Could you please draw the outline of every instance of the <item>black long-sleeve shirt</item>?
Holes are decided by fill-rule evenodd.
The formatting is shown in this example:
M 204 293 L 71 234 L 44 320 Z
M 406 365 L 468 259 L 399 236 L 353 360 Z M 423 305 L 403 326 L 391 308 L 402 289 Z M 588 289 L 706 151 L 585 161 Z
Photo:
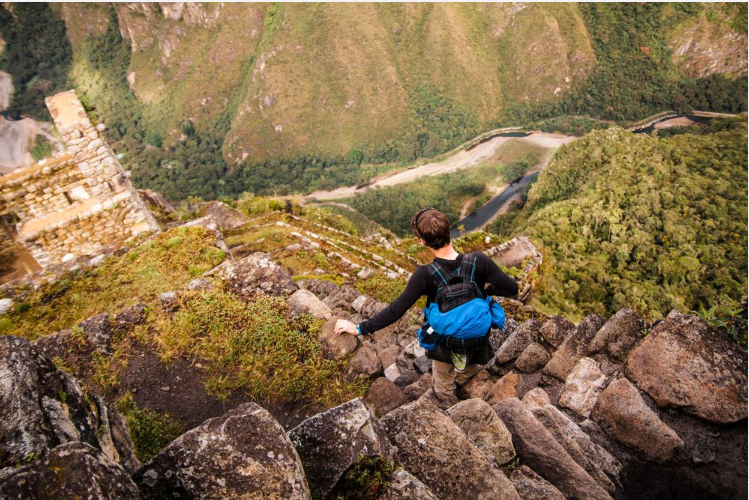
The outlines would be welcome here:
M 362 334 L 367 335 L 386 327 L 400 319 L 416 302 L 421 296 L 426 295 L 429 303 L 436 301 L 437 287 L 430 276 L 428 265 L 418 267 L 411 277 L 404 291 L 397 297 L 395 301 L 368 320 L 362 322 L 358 325 Z M 481 290 L 490 295 L 497 295 L 510 297 L 518 294 L 518 285 L 516 281 L 501 270 L 492 259 L 481 253 L 477 253 L 476 266 L 474 280 Z M 434 259 L 446 270 L 451 272 L 458 268 L 462 260 L 462 253 L 456 260 L 450 260 L 439 258 Z

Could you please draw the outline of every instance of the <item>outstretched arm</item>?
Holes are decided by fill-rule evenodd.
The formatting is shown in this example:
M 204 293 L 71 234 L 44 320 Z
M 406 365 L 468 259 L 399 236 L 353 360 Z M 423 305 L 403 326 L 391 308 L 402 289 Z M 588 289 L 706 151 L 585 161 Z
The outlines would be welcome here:
M 384 328 L 399 320 L 416 302 L 419 298 L 427 292 L 429 278 L 423 268 L 417 268 L 416 272 L 412 275 L 405 289 L 395 300 L 395 301 L 383 309 L 370 319 L 362 322 L 358 326 L 361 332 L 357 331 L 357 326 L 351 322 L 346 320 L 338 320 L 335 327 L 335 333 L 339 334 L 344 333 L 355 335 L 360 334 L 367 335 Z
M 482 254 L 479 258 L 486 270 L 486 281 L 487 285 L 485 290 L 487 294 L 511 297 L 518 293 L 518 285 L 516 281 L 501 270 L 494 260 Z

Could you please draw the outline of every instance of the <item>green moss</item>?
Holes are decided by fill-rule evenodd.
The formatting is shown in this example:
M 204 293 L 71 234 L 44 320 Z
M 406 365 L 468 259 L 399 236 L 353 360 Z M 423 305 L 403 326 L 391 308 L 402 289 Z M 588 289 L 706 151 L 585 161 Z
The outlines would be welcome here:
M 147 303 L 154 300 L 158 294 L 167 291 L 182 288 L 200 272 L 218 265 L 225 257 L 224 253 L 215 247 L 215 235 L 201 228 L 180 228 L 158 235 L 124 255 L 108 257 L 101 266 L 86 271 L 73 273 L 28 295 L 23 307 L 18 306 L 4 318 L 6 322 L 0 325 L 0 332 L 32 339 L 72 326 L 91 316 L 104 312 L 116 313 L 128 306 L 141 302 Z
M 144 463 L 151 459 L 168 444 L 181 435 L 183 431 L 182 426 L 175 421 L 168 415 L 161 414 L 148 408 L 138 408 L 132 393 L 126 392 L 115 404 L 116 408 L 126 419 L 135 448 L 136 455 L 140 461 Z

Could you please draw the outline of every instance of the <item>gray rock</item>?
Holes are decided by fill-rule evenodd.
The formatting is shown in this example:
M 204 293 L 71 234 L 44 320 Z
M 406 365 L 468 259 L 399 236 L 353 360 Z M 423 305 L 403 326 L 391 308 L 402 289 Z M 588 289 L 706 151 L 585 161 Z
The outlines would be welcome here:
M 415 382 L 419 379 L 419 375 L 415 370 L 398 364 L 397 359 L 396 362 L 385 368 L 384 374 L 387 379 L 402 388 L 407 386 Z
M 97 351 L 104 354 L 111 354 L 111 343 L 114 331 L 108 314 L 104 313 L 89 318 L 80 323 L 78 326 L 82 331 L 90 345 Z
M 662 422 L 656 413 L 649 408 L 635 387 L 626 378 L 620 378 L 612 382 L 603 392 L 594 411 L 593 418 L 618 441 L 644 454 L 648 460 L 661 463 L 674 459 L 684 450 L 684 443 L 675 431 Z
M 187 498 L 217 498 L 228 499 L 251 498 L 281 498 L 310 500 L 311 496 L 301 461 L 296 450 L 281 426 L 268 412 L 254 403 L 246 403 L 219 417 L 210 419 L 176 439 L 139 470 L 133 477 L 145 498 L 170 498 L 175 492 Z
M 511 473 L 510 479 L 523 500 L 566 500 L 563 494 L 550 483 L 545 480 L 531 469 L 525 465 L 521 465 Z
M 531 343 L 537 339 L 538 334 L 541 323 L 532 319 L 524 322 L 516 329 L 512 333 L 499 349 L 496 353 L 495 360 L 496 364 L 503 364 L 515 360 Z
M 413 364 L 414 367 L 419 374 L 426 374 L 431 372 L 432 362 L 427 357 L 422 355 L 414 359 Z
M 4 299 L 0 299 L 0 315 L 5 315 L 12 308 L 13 304 L 13 299 L 9 298 L 2 298 Z
M 423 395 L 427 390 L 431 389 L 432 385 L 432 378 L 431 374 L 423 374 L 417 381 L 409 385 L 403 390 L 403 394 L 409 402 L 417 399 Z
M 343 286 L 331 293 L 322 300 L 333 312 L 338 311 L 342 311 L 349 312 L 353 310 L 352 303 L 361 296 L 360 292 L 354 288 L 346 286 Z
M 245 224 L 250 221 L 250 218 L 220 201 L 213 201 L 202 207 L 202 213 L 208 216 L 212 216 L 218 225 L 220 229 L 224 231 L 237 228 Z
M 287 296 L 296 291 L 298 287 L 287 273 L 265 253 L 255 252 L 238 261 L 226 261 L 210 272 L 211 275 L 215 275 L 224 280 L 229 291 L 243 298 L 248 299 L 260 295 Z
M 575 366 L 566 379 L 558 404 L 569 409 L 582 416 L 587 417 L 589 416 L 596 402 L 598 397 L 606 383 L 607 379 L 605 375 L 599 368 L 597 363 L 591 358 L 583 357 Z
M 310 279 L 297 282 L 299 286 L 313 293 L 319 298 L 324 299 L 341 288 L 330 281 L 322 280 L 314 280 Z
M 515 362 L 515 367 L 520 371 L 526 373 L 533 373 L 544 367 L 551 357 L 547 349 L 537 342 L 531 342 L 522 352 Z
M 289 432 L 289 437 L 296 448 L 302 461 L 312 494 L 324 498 L 332 491 L 342 475 L 362 457 L 380 457 L 392 462 L 394 454 L 394 450 L 380 424 L 372 411 L 361 399 L 358 398 L 311 417 Z
M 533 414 L 546 428 L 563 447 L 572 459 L 579 465 L 602 487 L 612 495 L 615 490 L 615 485 L 600 468 L 591 461 L 573 436 L 569 435 L 565 430 L 560 423 L 554 407 L 549 406 L 544 408 L 536 407 L 530 409 Z
M 593 313 L 584 319 L 575 329 L 573 333 L 567 336 L 544 369 L 544 372 L 557 378 L 564 381 L 579 360 L 588 354 L 588 346 L 598 330 L 603 324 L 603 319 Z
M 373 269 L 366 267 L 362 269 L 357 273 L 357 277 L 362 280 L 365 280 L 372 276 L 375 273 Z
M 560 316 L 554 316 L 544 323 L 542 327 L 539 330 L 539 335 L 542 340 L 554 347 L 559 347 L 562 343 L 575 329 L 575 325 Z
M 648 325 L 636 312 L 630 309 L 622 309 L 609 319 L 600 329 L 596 334 L 589 346 L 589 353 L 604 353 L 612 360 L 619 363 L 623 362 L 631 350 L 635 345 Z
M 101 254 L 96 256 L 89 260 L 88 265 L 92 267 L 94 267 L 98 266 L 103 263 L 106 258 L 106 254 Z
M 348 371 L 349 375 L 355 378 L 359 376 L 363 376 L 369 379 L 373 379 L 379 376 L 383 371 L 383 367 L 381 362 L 375 351 L 371 347 L 364 345 L 357 351 L 350 361 L 348 367 Z
M 480 399 L 469 399 L 458 403 L 447 410 L 446 413 L 486 457 L 498 466 L 508 463 L 515 457 L 515 450 L 512 443 L 512 436 L 488 403 Z
M 332 315 L 330 308 L 322 301 L 309 291 L 304 289 L 299 289 L 292 294 L 287 300 L 290 316 L 295 316 L 299 314 L 308 314 L 326 320 L 330 319 Z
M 665 320 L 652 329 L 644 341 L 631 352 L 625 368 L 625 374 L 633 383 L 652 397 L 660 408 L 679 408 L 686 413 L 711 422 L 723 424 L 732 423 L 747 418 L 747 358 L 738 345 L 710 327 L 699 318 L 672 311 Z
M 377 415 L 381 416 L 406 403 L 404 395 L 400 388 L 392 382 L 383 377 L 379 377 L 371 385 L 365 397 L 367 404 L 374 408 Z
M 388 305 L 362 294 L 351 303 L 351 307 L 364 318 L 368 319 L 374 316 Z
M 117 412 L 108 408 L 100 398 L 85 394 L 77 383 L 70 375 L 56 369 L 50 360 L 39 354 L 26 340 L 10 336 L 0 336 L 0 468 L 22 465 L 30 459 L 43 457 L 56 445 L 73 441 L 80 441 L 104 452 L 130 472 L 139 466 L 127 428 Z
M 358 343 L 356 337 L 345 333 L 338 335 L 334 331 L 336 319 L 332 318 L 325 323 L 321 328 L 318 338 L 322 345 L 323 356 L 328 359 L 332 359 L 339 360 L 344 358 L 356 350 Z
M 404 469 L 396 469 L 393 473 L 389 483 L 379 500 L 439 500 L 424 483 Z
M 299 252 L 303 248 L 301 244 L 297 243 L 293 243 L 295 244 L 288 245 L 286 248 L 287 251 L 294 252 Z
M 148 310 L 147 304 L 139 303 L 127 308 L 115 316 L 115 323 L 118 329 L 131 329 L 135 326 L 144 323 L 146 319 Z
M 5 470 L 10 472 L 0 480 L 0 498 L 9 499 L 72 499 L 76 498 L 92 500 L 137 500 L 141 498 L 138 488 L 124 469 L 104 453 L 87 444 L 79 442 L 68 442 L 54 448 L 44 457 L 28 465 L 15 469 Z
M 600 499 L 611 500 L 609 494 L 569 455 L 565 449 L 536 417 L 516 398 L 508 398 L 494 405 L 494 409 L 512 434 L 515 448 L 522 461 L 556 487 L 567 499 Z
M 426 350 L 422 347 L 420 345 L 418 340 L 413 340 L 403 349 L 406 355 L 412 358 L 418 358 L 426 355 Z
M 158 304 L 162 309 L 169 310 L 174 310 L 178 306 L 179 302 L 179 295 L 177 291 L 170 291 L 159 294 L 158 299 Z
M 187 290 L 194 291 L 207 291 L 211 289 L 212 285 L 211 281 L 205 278 L 197 278 L 190 281 L 187 286 Z
M 437 407 L 422 399 L 392 411 L 380 420 L 391 440 L 397 447 L 397 461 L 418 478 L 439 498 L 470 498 L 479 500 L 498 499 L 520 499 L 511 483 L 503 473 L 493 466 L 476 446 L 468 440 L 458 426 L 448 417 L 439 411 Z

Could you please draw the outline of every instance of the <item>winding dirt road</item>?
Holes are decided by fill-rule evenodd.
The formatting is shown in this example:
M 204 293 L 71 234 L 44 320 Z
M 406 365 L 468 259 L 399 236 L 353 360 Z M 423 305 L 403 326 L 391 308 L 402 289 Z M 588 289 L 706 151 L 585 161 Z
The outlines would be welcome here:
M 321 200 L 332 200 L 350 197 L 376 187 L 391 186 L 414 181 L 425 175 L 436 175 L 450 173 L 477 165 L 493 156 L 501 146 L 511 141 L 526 141 L 551 150 L 555 150 L 562 145 L 572 141 L 577 137 L 538 132 L 533 132 L 525 137 L 514 137 L 498 136 L 477 146 L 468 151 L 463 149 L 443 160 L 426 164 L 403 171 L 388 174 L 365 187 L 359 188 L 355 186 L 344 187 L 329 191 L 319 191 L 311 193 L 304 198 L 305 201 Z M 547 165 L 552 155 L 552 151 L 542 159 L 536 168 L 541 169 Z

